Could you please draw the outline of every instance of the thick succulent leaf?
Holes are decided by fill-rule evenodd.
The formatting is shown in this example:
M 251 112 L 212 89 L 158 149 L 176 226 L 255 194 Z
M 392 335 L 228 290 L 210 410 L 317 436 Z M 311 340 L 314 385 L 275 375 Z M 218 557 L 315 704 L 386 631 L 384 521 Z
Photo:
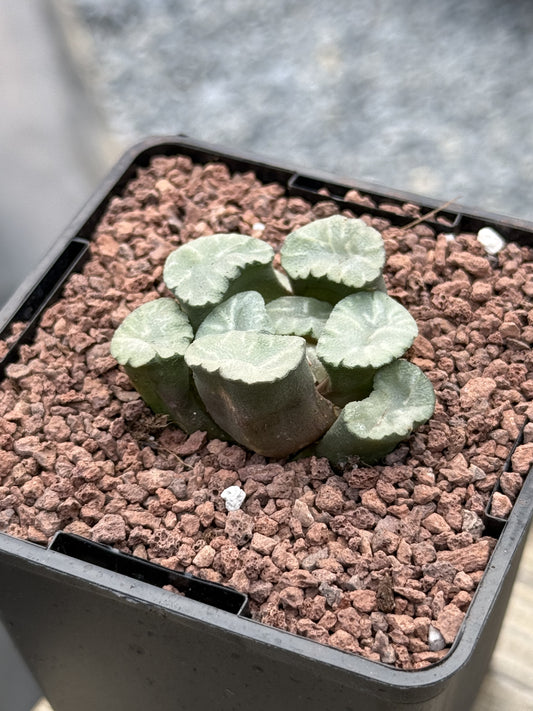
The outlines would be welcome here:
M 184 430 L 191 433 L 197 430 L 205 430 L 211 437 L 228 438 L 205 411 L 195 388 L 190 371 L 185 363 L 184 355 L 193 337 L 191 323 L 172 298 L 162 298 L 142 305 L 126 317 L 115 333 L 111 343 L 111 353 L 124 368 L 134 386 L 153 412 L 166 414 Z
M 225 379 L 249 383 L 271 383 L 286 377 L 288 373 L 296 368 L 305 355 L 305 341 L 298 337 L 281 336 L 250 331 L 231 331 L 221 334 L 209 334 L 195 340 L 186 351 L 185 360 L 192 369 L 201 369 L 209 373 L 218 372 Z
M 351 369 L 356 368 L 378 368 L 401 356 L 410 347 L 418 332 L 415 320 L 403 306 L 387 295 L 379 291 L 373 292 L 359 292 L 346 297 L 335 306 L 318 341 L 317 354 L 326 367 Z
M 281 335 L 295 335 L 303 337 L 308 340 L 316 342 L 321 334 L 332 309 L 331 304 L 314 298 L 299 296 L 285 296 L 272 301 L 265 307 L 272 322 L 274 332 Z
M 377 287 L 385 261 L 385 251 L 381 234 L 361 220 L 335 215 L 308 224 L 287 236 L 281 251 L 281 263 L 291 280 L 295 293 L 312 296 L 334 303 L 348 294 L 363 289 L 372 289 Z
M 263 297 L 256 291 L 246 291 L 234 295 L 214 308 L 200 325 L 196 333 L 196 340 L 208 334 L 220 334 L 230 331 L 259 331 L 267 333 L 273 333 L 271 321 L 267 313 Z
M 368 400 L 349 404 L 347 408 L 346 416 L 352 431 L 377 438 L 393 434 L 403 437 L 407 436 L 417 427 L 428 420 L 432 416 L 435 405 L 435 393 L 430 380 L 419 367 L 405 360 L 401 359 L 379 370 L 374 379 L 374 390 Z
M 167 286 L 174 294 L 196 328 L 212 309 L 216 305 L 236 293 L 252 289 L 258 291 L 266 298 L 275 298 L 285 293 L 272 267 L 274 251 L 266 242 L 253 237 L 237 234 L 215 234 L 198 238 L 180 247 L 168 256 L 164 268 L 163 277 Z
M 317 455 L 326 457 L 333 462 L 340 462 L 355 454 L 365 461 L 370 462 L 378 460 L 394 449 L 397 444 L 408 437 L 412 431 L 425 422 L 433 415 L 435 404 L 435 395 L 431 382 L 417 366 L 404 360 L 398 360 L 384 367 L 377 372 L 374 379 L 374 389 L 368 398 L 358 402 L 349 403 L 342 411 L 338 419 L 317 446 Z
M 160 298 L 142 305 L 129 314 L 117 329 L 111 341 L 111 354 L 122 365 L 128 365 L 135 368 L 141 367 L 156 358 L 166 360 L 179 355 L 183 356 L 193 337 L 193 330 L 187 317 L 172 298 Z
M 217 234 L 201 237 L 181 246 L 169 255 L 165 264 L 163 277 L 167 287 L 173 291 L 179 300 L 195 306 L 219 302 L 221 297 L 225 295 L 232 281 L 239 277 L 246 267 L 259 264 L 271 264 L 274 254 L 272 248 L 259 239 L 244 235 L 231 233 L 229 234 Z
M 196 340 L 186 352 L 186 359 L 194 374 L 194 380 L 203 403 L 215 422 L 237 442 L 265 456 L 283 457 L 296 452 L 317 440 L 332 424 L 337 414 L 332 405 L 315 390 L 313 375 L 306 358 L 306 342 L 298 336 L 282 336 L 249 331 L 231 331 L 223 334 L 210 334 Z

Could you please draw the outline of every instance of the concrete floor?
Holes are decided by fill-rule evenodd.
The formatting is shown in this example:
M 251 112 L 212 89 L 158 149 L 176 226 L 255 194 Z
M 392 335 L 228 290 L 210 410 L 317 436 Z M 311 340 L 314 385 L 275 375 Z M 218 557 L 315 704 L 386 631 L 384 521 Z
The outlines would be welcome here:
M 49 704 L 46 700 L 47 699 L 42 699 L 33 707 L 32 711 L 53 711 L 52 707 Z

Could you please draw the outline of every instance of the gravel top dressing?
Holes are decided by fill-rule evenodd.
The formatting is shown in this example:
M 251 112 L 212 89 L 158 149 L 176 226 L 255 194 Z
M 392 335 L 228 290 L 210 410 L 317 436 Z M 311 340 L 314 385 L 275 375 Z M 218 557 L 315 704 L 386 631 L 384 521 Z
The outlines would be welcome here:
M 224 164 L 195 165 L 186 157 L 157 157 L 130 182 L 122 197 L 114 197 L 96 230 L 89 260 L 67 283 L 62 298 L 45 311 L 33 344 L 21 346 L 19 361 L 10 365 L 0 386 L 0 531 L 45 545 L 58 529 L 72 532 L 175 569 L 225 584 L 249 595 L 253 619 L 399 668 L 418 669 L 439 661 L 449 652 L 496 541 L 485 533 L 483 516 L 486 505 L 501 519 L 508 515 L 533 458 L 533 425 L 527 423 L 522 444 L 514 452 L 509 472 L 501 471 L 523 424 L 533 417 L 533 354 L 533 249 L 510 243 L 491 255 L 476 234 L 438 235 L 423 222 L 404 230 L 361 212 L 343 214 L 360 217 L 382 233 L 388 255 L 384 275 L 389 294 L 405 306 L 417 322 L 419 334 L 406 357 L 425 371 L 436 389 L 437 405 L 433 418 L 377 466 L 350 465 L 335 471 L 325 459 L 271 460 L 198 432 L 188 436 L 148 409 L 108 351 L 112 335 L 125 316 L 140 304 L 168 294 L 161 277 L 167 255 L 187 240 L 212 233 L 237 232 L 263 238 L 278 251 L 285 236 L 295 228 L 339 211 L 327 198 L 313 206 L 299 198 L 285 198 L 281 186 L 260 184 L 252 173 L 230 175 Z M 408 203 L 400 210 L 416 219 L 421 209 Z M 354 190 L 345 198 L 363 204 Z M 490 497 L 499 478 L 500 490 Z M 8 344 L 0 343 L 0 357 Z

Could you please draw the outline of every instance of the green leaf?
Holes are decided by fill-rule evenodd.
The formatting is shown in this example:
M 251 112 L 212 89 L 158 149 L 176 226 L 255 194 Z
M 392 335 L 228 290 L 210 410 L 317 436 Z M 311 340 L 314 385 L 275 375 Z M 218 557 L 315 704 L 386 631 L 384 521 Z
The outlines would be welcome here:
M 281 250 L 281 262 L 290 279 L 295 293 L 318 298 L 334 304 L 342 298 L 355 291 L 382 288 L 381 274 L 385 261 L 385 253 L 383 241 L 379 232 L 367 225 L 361 220 L 335 215 L 330 217 L 312 222 L 288 235 Z
M 156 358 L 167 360 L 178 355 L 183 356 L 193 337 L 193 330 L 187 317 L 172 298 L 161 298 L 144 304 L 136 309 L 123 321 L 114 334 L 111 344 L 111 354 L 121 365 L 136 368 L 143 366 Z
M 306 358 L 306 340 L 295 336 L 282 336 L 249 331 L 230 331 L 222 334 L 210 334 L 197 339 L 188 348 L 185 358 L 194 375 L 194 379 L 201 398 L 215 422 L 237 442 L 261 454 L 271 457 L 284 457 L 299 450 L 318 439 L 330 426 L 336 417 L 333 406 L 315 390 L 313 376 Z
M 246 291 L 234 295 L 214 308 L 199 326 L 196 335 L 196 339 L 209 334 L 220 334 L 231 330 L 240 331 L 260 331 L 268 333 L 273 333 L 271 321 L 267 313 L 263 297 L 256 291 Z
M 288 373 L 295 369 L 305 355 L 305 342 L 302 338 L 281 336 L 248 331 L 231 331 L 221 334 L 210 334 L 196 339 L 187 350 L 185 356 L 186 362 L 193 370 L 197 368 L 210 373 L 219 372 L 223 378 L 246 383 L 272 383 L 286 377 Z
M 305 338 L 309 341 L 316 342 L 321 334 L 332 309 L 331 304 L 314 298 L 298 296 L 286 296 L 273 300 L 266 306 L 266 310 L 272 321 L 274 332 L 281 335 L 297 335 Z
M 341 407 L 353 400 L 361 400 L 369 395 L 373 386 L 373 379 L 377 369 L 399 357 L 409 348 L 418 332 L 416 323 L 407 310 L 392 298 L 380 291 L 373 292 L 357 292 L 340 301 L 333 309 L 317 345 L 317 356 L 323 364 L 329 376 L 328 390 L 324 394 L 337 405 Z
M 111 342 L 111 354 L 124 368 L 134 386 L 153 412 L 166 414 L 183 429 L 190 433 L 201 429 L 213 437 L 228 438 L 205 411 L 196 391 L 190 372 L 184 360 L 184 355 L 193 338 L 193 331 L 188 319 L 174 300 L 170 298 L 160 298 L 142 305 L 127 316 L 116 331 Z
M 285 293 L 272 267 L 273 249 L 266 243 L 259 239 L 244 235 L 229 233 L 200 237 L 180 247 L 169 255 L 164 266 L 163 277 L 168 288 L 173 292 L 183 309 L 188 315 L 195 329 L 215 306 L 236 293 L 252 289 L 261 293 L 265 298 L 270 299 Z
M 398 360 L 384 367 L 377 372 L 374 379 L 374 389 L 368 398 L 361 401 L 347 404 L 335 423 L 318 444 L 316 450 L 317 456 L 324 456 L 334 463 L 339 463 L 354 455 L 369 463 L 379 460 L 394 449 L 398 443 L 405 439 L 419 426 L 428 420 L 433 414 L 435 405 L 435 395 L 431 382 L 417 366 L 404 360 Z
M 378 368 L 401 356 L 410 347 L 418 332 L 416 322 L 407 310 L 399 303 L 381 291 L 359 292 L 345 298 L 334 307 L 317 344 L 317 354 L 327 368 Z

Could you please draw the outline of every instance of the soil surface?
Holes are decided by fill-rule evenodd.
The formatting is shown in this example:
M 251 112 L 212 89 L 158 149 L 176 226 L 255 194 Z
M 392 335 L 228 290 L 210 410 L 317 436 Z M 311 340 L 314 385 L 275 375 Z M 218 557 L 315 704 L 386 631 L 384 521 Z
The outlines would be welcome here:
M 187 157 L 157 157 L 110 204 L 98 227 L 84 271 L 69 278 L 61 299 L 45 311 L 33 345 L 21 345 L 19 361 L 10 365 L 0 388 L 0 530 L 45 546 L 58 529 L 76 533 L 173 568 L 232 586 L 249 595 L 254 619 L 375 660 L 407 669 L 426 667 L 448 654 L 496 542 L 484 530 L 484 508 L 502 519 L 508 515 L 533 458 L 533 426 L 526 425 L 523 442 L 514 452 L 510 469 L 502 475 L 504 464 L 525 420 L 532 417 L 533 371 L 533 249 L 510 243 L 496 256 L 489 256 L 475 234 L 441 235 L 422 223 L 405 230 L 364 214 L 364 206 L 342 214 L 360 217 L 383 233 L 388 257 L 384 275 L 390 293 L 415 316 L 420 333 L 407 356 L 429 375 L 438 396 L 434 417 L 378 466 L 361 466 L 356 462 L 336 471 L 323 459 L 272 461 L 237 446 L 195 433 L 189 436 L 148 410 L 108 351 L 110 339 L 123 318 L 139 304 L 167 293 L 161 277 L 164 261 L 172 249 L 193 238 L 215 232 L 239 232 L 261 237 L 278 249 L 286 235 L 296 227 L 339 211 L 327 198 L 313 206 L 298 198 L 286 198 L 280 185 L 262 185 L 252 173 L 230 175 L 223 164 L 193 165 Z M 240 510 L 227 512 L 221 492 L 231 485 L 242 486 L 247 496 Z M 420 209 L 407 204 L 397 210 L 417 218 Z M 362 204 L 354 190 L 349 197 Z

